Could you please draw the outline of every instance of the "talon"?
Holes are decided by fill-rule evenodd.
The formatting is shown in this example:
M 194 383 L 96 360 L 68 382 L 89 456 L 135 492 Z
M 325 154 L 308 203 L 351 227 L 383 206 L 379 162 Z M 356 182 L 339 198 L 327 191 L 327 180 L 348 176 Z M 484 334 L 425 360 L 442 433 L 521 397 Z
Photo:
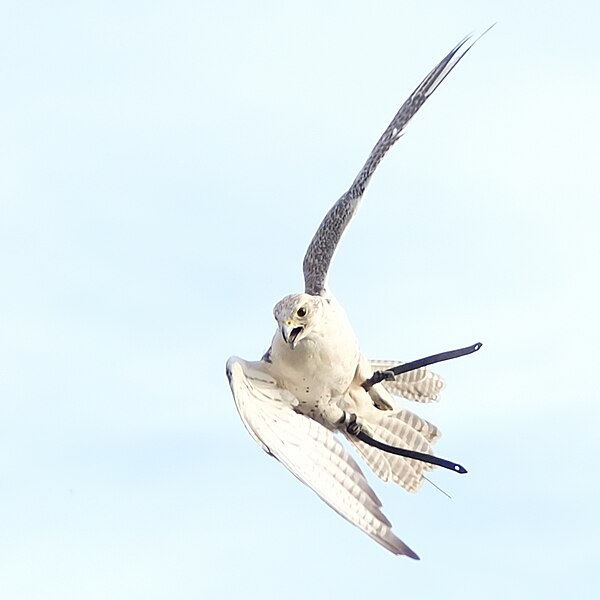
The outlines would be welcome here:
M 385 381 L 394 381 L 396 376 L 392 370 L 386 370 L 381 372 L 381 374 L 383 377 Z
M 346 426 L 347 431 L 352 435 L 356 436 L 362 430 L 361 426 L 357 422 L 357 418 L 356 414 L 351 413 L 349 416 Z

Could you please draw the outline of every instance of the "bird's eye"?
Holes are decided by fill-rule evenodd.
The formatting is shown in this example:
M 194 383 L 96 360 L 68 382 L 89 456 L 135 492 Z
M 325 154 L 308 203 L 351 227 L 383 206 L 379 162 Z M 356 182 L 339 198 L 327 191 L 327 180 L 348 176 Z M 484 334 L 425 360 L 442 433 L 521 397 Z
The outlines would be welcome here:
M 297 310 L 297 316 L 300 317 L 304 317 L 306 314 L 306 308 L 304 307 L 302 307 Z

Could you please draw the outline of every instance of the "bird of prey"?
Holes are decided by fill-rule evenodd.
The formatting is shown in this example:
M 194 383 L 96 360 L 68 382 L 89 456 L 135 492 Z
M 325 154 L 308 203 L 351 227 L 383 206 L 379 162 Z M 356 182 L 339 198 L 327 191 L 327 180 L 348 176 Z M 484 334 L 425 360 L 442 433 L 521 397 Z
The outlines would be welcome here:
M 390 522 L 382 512 L 380 501 L 357 464 L 335 434 L 344 435 L 378 477 L 385 481 L 392 481 L 413 492 L 419 489 L 431 464 L 389 453 L 362 441 L 354 433 L 359 430 L 389 446 L 400 447 L 425 455 L 432 455 L 432 444 L 441 436 L 437 427 L 397 404 L 392 395 L 418 402 L 429 402 L 437 399 L 444 386 L 442 378 L 423 367 L 396 377 L 390 369 L 397 361 L 370 361 L 361 354 L 356 336 L 342 307 L 326 287 L 326 277 L 336 246 L 357 209 L 370 179 L 385 154 L 401 136 L 407 124 L 477 40 L 469 36 L 463 40 L 432 70 L 404 103 L 378 141 L 351 186 L 328 212 L 310 243 L 303 261 L 305 292 L 288 295 L 274 306 L 277 328 L 269 349 L 260 361 L 247 361 L 237 357 L 228 358 L 226 371 L 239 415 L 250 434 L 265 451 L 279 461 L 300 480 L 311 488 L 333 509 L 392 553 L 418 559 L 418 555 L 392 532 Z M 363 385 L 376 373 L 386 374 L 382 381 L 369 386 Z

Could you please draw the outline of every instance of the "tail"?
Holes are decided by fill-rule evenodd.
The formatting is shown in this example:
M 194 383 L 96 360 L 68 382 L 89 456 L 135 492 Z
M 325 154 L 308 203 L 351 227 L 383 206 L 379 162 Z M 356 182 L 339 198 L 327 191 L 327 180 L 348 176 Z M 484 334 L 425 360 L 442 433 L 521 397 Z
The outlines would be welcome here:
M 412 401 L 424 403 L 438 400 L 439 395 L 445 386 L 444 380 L 438 375 L 430 371 L 426 368 L 420 368 L 397 376 L 393 381 L 383 381 L 382 384 L 387 391 L 394 395 L 402 397 Z M 371 360 L 370 365 L 373 372 L 380 371 L 384 371 L 402 363 L 397 361 Z
M 381 411 L 377 410 L 369 411 L 368 415 L 363 417 L 359 416 L 360 422 L 374 438 L 392 446 L 405 448 L 424 453 L 433 454 L 432 445 L 441 435 L 440 431 L 434 425 L 419 417 L 410 411 L 404 409 L 399 411 Z M 346 432 L 346 437 L 358 451 L 375 474 L 385 481 L 393 481 L 409 491 L 416 492 L 423 484 L 425 472 L 431 470 L 433 466 L 423 462 L 387 453 L 362 442 Z

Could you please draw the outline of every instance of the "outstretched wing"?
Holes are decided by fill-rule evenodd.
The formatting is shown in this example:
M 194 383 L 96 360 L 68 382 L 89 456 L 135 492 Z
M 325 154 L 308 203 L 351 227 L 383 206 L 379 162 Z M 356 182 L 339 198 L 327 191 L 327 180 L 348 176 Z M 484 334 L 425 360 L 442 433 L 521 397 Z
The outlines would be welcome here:
M 303 266 L 306 293 L 314 295 L 322 294 L 325 288 L 325 280 L 333 254 L 345 229 L 356 211 L 368 183 L 376 168 L 387 152 L 400 137 L 406 125 L 430 96 L 479 38 L 473 39 L 469 36 L 462 41 L 433 69 L 404 103 L 374 147 L 365 164 L 346 193 L 337 201 L 324 218 L 312 240 L 304 257 Z
M 237 408 L 244 424 L 254 439 L 270 454 L 276 458 L 299 479 L 314 490 L 329 506 L 388 550 L 395 554 L 402 554 L 418 560 L 417 555 L 391 532 L 391 524 L 381 511 L 381 502 L 369 485 L 359 467 L 333 433 L 315 421 L 294 411 L 297 400 L 292 394 L 280 388 L 269 372 L 268 362 L 248 362 L 232 356 L 227 363 L 227 374 Z
M 445 386 L 444 380 L 438 375 L 423 367 L 396 376 L 394 380 L 388 381 L 385 380 L 380 383 L 392 394 L 398 396 L 417 402 L 426 403 L 438 400 L 440 394 Z M 397 361 L 372 360 L 370 363 L 373 372 L 380 371 L 384 371 L 404 363 Z

